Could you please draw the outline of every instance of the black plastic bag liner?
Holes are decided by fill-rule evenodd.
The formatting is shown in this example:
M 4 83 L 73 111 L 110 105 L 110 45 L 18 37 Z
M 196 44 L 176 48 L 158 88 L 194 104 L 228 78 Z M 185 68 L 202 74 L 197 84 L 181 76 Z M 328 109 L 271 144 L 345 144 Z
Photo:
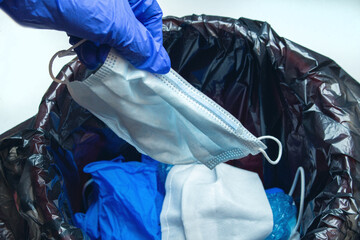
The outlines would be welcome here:
M 256 136 L 272 135 L 280 139 L 284 147 L 284 153 L 279 165 L 271 166 L 258 155 L 228 162 L 235 166 L 258 172 L 266 188 L 277 187 L 289 190 L 297 168 L 303 166 L 306 173 L 306 191 L 305 210 L 301 226 L 301 239 L 360 239 L 359 205 L 360 201 L 360 130 L 359 113 L 360 85 L 330 59 L 277 35 L 267 23 L 241 18 L 237 20 L 213 16 L 194 16 L 181 18 L 169 17 L 164 19 L 164 45 L 172 59 L 172 67 L 193 85 L 226 109 L 241 121 L 244 126 Z M 65 86 L 53 83 L 43 98 L 37 115 L 0 136 L 0 239 L 82 239 L 86 237 L 81 230 L 73 226 L 72 213 L 85 211 L 81 197 L 81 191 L 84 184 L 90 177 L 82 172 L 82 167 L 91 162 L 110 159 L 123 154 L 128 159 L 139 161 L 141 156 L 134 148 L 119 138 L 106 126 L 91 114 L 73 101 Z M 79 61 L 74 60 L 64 67 L 65 73 L 71 79 L 82 79 L 89 73 Z M 268 142 L 271 157 L 277 155 L 277 147 Z M 294 195 L 295 201 L 299 204 L 299 188 Z M 64 77 L 61 73 L 58 78 Z

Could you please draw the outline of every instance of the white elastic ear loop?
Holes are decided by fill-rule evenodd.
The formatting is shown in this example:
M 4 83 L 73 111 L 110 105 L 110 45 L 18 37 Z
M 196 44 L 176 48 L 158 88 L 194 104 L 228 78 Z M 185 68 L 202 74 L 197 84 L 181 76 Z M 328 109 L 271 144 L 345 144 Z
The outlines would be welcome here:
M 277 160 L 271 160 L 267 154 L 264 149 L 260 148 L 259 149 L 259 150 L 267 160 L 270 164 L 275 165 L 280 161 L 282 154 L 282 145 L 280 141 L 276 138 L 272 136 L 268 135 L 264 136 L 258 137 L 259 140 L 268 139 L 274 140 L 278 145 L 279 149 L 278 155 L 276 159 Z
M 84 185 L 82 191 L 82 196 L 83 204 L 86 210 L 87 209 L 88 209 L 86 198 L 85 193 L 87 188 L 94 182 L 93 179 L 89 179 Z
M 56 57 L 63 58 L 61 57 L 76 55 L 76 52 L 72 50 L 79 46 L 86 41 L 88 40 L 84 39 L 83 39 L 68 49 L 66 50 L 61 50 L 55 53 L 52 57 L 49 62 L 49 66 L 48 68 L 50 76 L 52 79 L 54 81 L 61 84 L 67 81 L 68 80 L 66 75 L 64 73 L 65 81 L 62 81 L 56 78 L 53 73 L 52 69 L 53 63 Z
M 296 226 L 295 227 L 293 231 L 292 235 L 296 234 L 297 231 L 300 225 L 300 222 L 302 218 L 303 214 L 304 203 L 305 191 L 305 173 L 303 167 L 299 167 L 297 170 L 293 183 L 288 195 L 291 196 L 293 194 L 298 181 L 299 173 L 301 177 L 301 185 L 300 200 L 299 213 Z

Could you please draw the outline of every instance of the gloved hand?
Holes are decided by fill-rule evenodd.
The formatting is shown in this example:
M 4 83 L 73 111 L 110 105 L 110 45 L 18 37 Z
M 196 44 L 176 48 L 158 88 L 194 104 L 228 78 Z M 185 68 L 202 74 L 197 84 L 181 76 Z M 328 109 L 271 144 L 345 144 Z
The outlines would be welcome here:
M 85 39 L 90 40 L 76 50 L 80 58 L 85 64 L 91 68 L 97 67 L 98 63 L 104 61 L 109 50 L 109 46 L 115 48 L 120 54 L 137 68 L 146 70 L 157 73 L 167 73 L 170 68 L 170 60 L 166 51 L 162 45 L 162 12 L 156 0 L 3 0 L 0 7 L 9 14 L 14 20 L 23 25 L 33 27 L 59 30 L 64 31 L 68 34 L 78 38 L 72 38 L 70 42 L 72 43 L 79 39 Z

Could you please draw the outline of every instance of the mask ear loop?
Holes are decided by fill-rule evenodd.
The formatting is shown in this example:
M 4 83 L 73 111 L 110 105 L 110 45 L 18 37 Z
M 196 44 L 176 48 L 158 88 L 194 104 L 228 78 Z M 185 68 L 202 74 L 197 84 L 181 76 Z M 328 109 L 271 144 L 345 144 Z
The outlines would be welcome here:
M 301 218 L 302 220 L 304 206 L 305 190 L 305 173 L 303 167 L 299 167 L 297 170 L 292 186 L 288 194 L 290 196 L 292 196 L 294 192 L 298 181 L 299 175 L 301 176 L 301 185 L 300 200 L 299 213 L 296 226 L 295 227 L 291 235 L 292 236 L 297 233 L 298 227 L 299 229 Z
M 265 136 L 258 137 L 259 140 L 270 139 L 274 141 L 278 144 L 279 150 L 278 155 L 276 159 L 277 160 L 272 160 L 267 154 L 265 150 L 261 148 L 259 148 L 259 150 L 270 164 L 275 165 L 280 161 L 282 154 L 282 145 L 280 141 L 276 138 L 272 136 L 267 135 Z
M 84 39 L 83 39 L 68 49 L 66 50 L 61 50 L 55 53 L 50 60 L 48 70 L 49 70 L 49 74 L 53 81 L 54 81 L 61 84 L 68 81 L 66 74 L 64 74 L 65 80 L 63 81 L 60 80 L 55 77 L 52 70 L 53 63 L 56 58 L 57 57 L 61 58 L 67 56 L 71 56 L 76 55 L 76 52 L 73 50 L 82 44 L 86 41 L 88 40 Z
M 89 205 L 88 207 L 85 194 L 86 193 L 86 189 L 94 182 L 93 179 L 91 179 L 87 181 L 84 185 L 82 191 L 82 196 L 83 204 L 86 210 L 87 208 L 88 210 Z

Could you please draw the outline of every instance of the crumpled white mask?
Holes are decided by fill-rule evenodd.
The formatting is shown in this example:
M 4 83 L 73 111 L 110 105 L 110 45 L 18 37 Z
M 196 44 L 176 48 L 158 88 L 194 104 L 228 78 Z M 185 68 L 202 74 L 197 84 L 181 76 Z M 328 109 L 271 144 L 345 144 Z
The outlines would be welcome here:
M 212 100 L 192 86 L 173 70 L 164 75 L 153 74 L 133 67 L 130 63 L 120 57 L 115 50 L 111 50 L 103 66 L 95 73 L 83 81 L 64 81 L 71 95 L 76 102 L 88 110 L 101 120 L 120 137 L 132 145 L 140 152 L 166 164 L 185 164 L 201 162 L 211 169 L 221 162 L 244 157 L 250 154 L 255 155 L 267 148 L 262 142 L 248 131 L 238 120 Z M 50 62 L 50 69 L 53 61 L 57 55 L 69 55 L 69 50 L 57 52 Z M 55 79 L 50 71 L 50 73 L 55 81 L 60 81 Z
M 180 165 L 172 167 L 167 177 L 165 185 L 166 193 L 160 218 L 162 235 L 163 240 L 235 240 L 263 240 L 272 232 L 273 226 L 273 214 L 260 178 L 256 173 L 233 167 L 227 164 L 221 163 L 212 170 L 198 164 Z

